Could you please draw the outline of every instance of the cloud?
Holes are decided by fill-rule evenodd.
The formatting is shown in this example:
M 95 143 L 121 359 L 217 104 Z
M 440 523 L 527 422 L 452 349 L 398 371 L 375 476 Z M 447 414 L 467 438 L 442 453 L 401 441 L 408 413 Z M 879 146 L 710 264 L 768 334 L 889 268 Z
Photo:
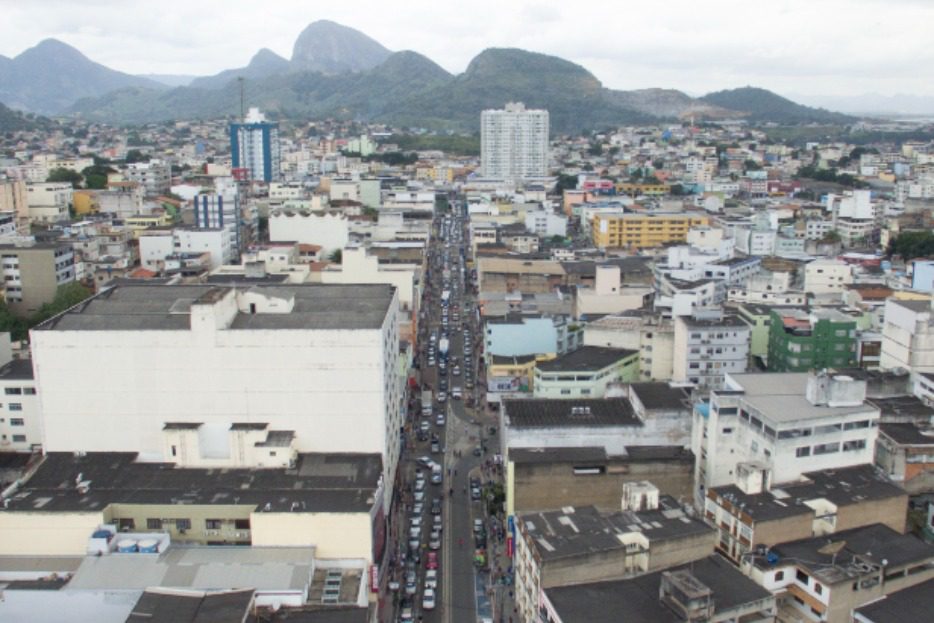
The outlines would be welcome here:
M 311 21 L 327 18 L 361 30 L 393 50 L 412 49 L 430 57 L 451 72 L 462 72 L 474 56 L 487 47 L 518 47 L 562 57 L 586 67 L 610 88 L 670 87 L 702 92 L 752 83 L 779 91 L 842 95 L 876 91 L 934 95 L 934 83 L 929 78 L 934 56 L 927 31 L 934 20 L 934 1 L 925 0 L 774 0 L 768 4 L 722 0 L 707 0 L 701 11 L 694 0 L 668 0 L 665 4 L 580 0 L 572 5 L 554 0 L 513 3 L 500 0 L 473 0 L 468 11 L 453 2 L 416 0 L 390 4 L 379 0 L 335 3 L 281 0 L 246 9 L 224 0 L 164 0 L 156 4 L 148 0 L 0 0 L 0 54 L 11 56 L 49 36 L 76 46 L 94 60 L 131 73 L 191 73 L 205 75 L 246 64 L 256 51 L 265 46 L 288 58 L 297 34 Z

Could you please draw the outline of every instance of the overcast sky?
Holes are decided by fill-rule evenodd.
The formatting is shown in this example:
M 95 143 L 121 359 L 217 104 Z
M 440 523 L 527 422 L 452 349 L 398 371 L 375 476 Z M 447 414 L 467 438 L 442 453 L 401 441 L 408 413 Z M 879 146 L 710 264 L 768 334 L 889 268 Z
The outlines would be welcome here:
M 596 1 L 428 0 L 372 1 L 270 0 L 250 3 L 233 0 L 0 0 L 0 54 L 11 57 L 51 36 L 75 46 L 93 60 L 129 73 L 209 74 L 244 65 L 257 50 L 265 46 L 289 59 L 295 38 L 309 22 L 328 18 L 362 31 L 392 50 L 411 49 L 426 55 L 453 73 L 463 71 L 472 57 L 487 47 L 516 47 L 559 56 L 583 65 L 610 88 L 670 87 L 696 94 L 753 84 L 788 94 L 843 95 L 908 93 L 934 96 L 934 48 L 930 41 L 934 17 L 934 0 L 660 0 Z

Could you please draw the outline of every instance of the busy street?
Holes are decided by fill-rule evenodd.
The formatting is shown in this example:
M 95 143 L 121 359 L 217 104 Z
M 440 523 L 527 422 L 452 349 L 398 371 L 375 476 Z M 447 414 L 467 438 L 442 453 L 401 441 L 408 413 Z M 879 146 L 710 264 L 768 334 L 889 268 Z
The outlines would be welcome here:
M 479 316 L 474 300 L 474 276 L 468 265 L 468 248 L 462 203 L 452 202 L 450 209 L 436 213 L 424 284 L 415 375 L 418 382 L 411 390 L 408 417 L 402 443 L 401 500 L 394 521 L 393 565 L 389 584 L 394 614 L 383 619 L 396 621 L 459 622 L 510 620 L 508 563 L 504 562 L 506 533 L 501 521 L 502 493 L 502 467 L 499 463 L 496 415 L 486 411 L 478 362 L 483 344 L 478 332 Z

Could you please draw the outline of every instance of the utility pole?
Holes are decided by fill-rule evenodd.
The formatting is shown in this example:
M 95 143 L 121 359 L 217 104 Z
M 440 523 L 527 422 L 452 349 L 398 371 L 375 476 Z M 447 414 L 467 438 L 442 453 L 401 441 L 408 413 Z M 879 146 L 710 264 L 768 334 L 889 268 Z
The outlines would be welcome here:
M 240 120 L 243 121 L 245 117 L 244 100 L 244 77 L 240 75 L 237 79 L 239 84 L 240 98 Z

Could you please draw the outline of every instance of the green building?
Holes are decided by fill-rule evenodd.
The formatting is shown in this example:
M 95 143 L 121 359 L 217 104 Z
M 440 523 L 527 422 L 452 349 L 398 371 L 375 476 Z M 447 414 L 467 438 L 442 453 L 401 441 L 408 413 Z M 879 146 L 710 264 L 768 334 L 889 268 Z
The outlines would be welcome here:
M 857 366 L 856 353 L 856 321 L 838 310 L 822 309 L 809 311 L 792 308 L 776 308 L 771 312 L 768 348 L 768 370 L 779 372 L 801 372 L 813 369 L 852 367 Z
M 750 338 L 750 348 L 749 353 L 751 357 L 759 357 L 766 361 L 768 355 L 769 335 L 769 328 L 771 320 L 771 312 L 773 308 L 768 306 L 750 303 L 744 303 L 737 306 L 736 310 L 739 317 L 750 326 L 751 331 Z

